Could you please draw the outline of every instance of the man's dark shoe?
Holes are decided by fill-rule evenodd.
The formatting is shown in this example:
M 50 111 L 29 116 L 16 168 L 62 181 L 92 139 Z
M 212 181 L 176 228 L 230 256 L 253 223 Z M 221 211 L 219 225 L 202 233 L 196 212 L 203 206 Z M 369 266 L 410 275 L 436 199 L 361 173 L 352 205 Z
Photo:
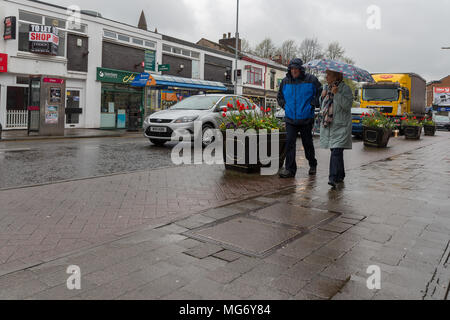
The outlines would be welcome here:
M 317 174 L 317 166 L 313 166 L 315 167 L 310 167 L 309 174 L 310 175 L 312 176 Z
M 295 176 L 295 174 L 285 169 L 284 169 L 280 171 L 279 176 L 281 178 L 285 178 L 283 179 L 290 178 L 294 178 Z
M 335 181 L 331 181 L 331 180 L 327 183 L 334 188 L 336 188 L 337 184 Z

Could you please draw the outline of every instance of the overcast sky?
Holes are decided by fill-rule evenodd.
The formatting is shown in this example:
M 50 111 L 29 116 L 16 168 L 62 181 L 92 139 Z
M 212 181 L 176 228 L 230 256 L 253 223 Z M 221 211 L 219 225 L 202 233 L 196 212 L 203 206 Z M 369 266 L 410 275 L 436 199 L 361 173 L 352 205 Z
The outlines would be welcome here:
M 450 74 L 450 50 L 441 50 L 441 46 L 450 46 L 450 0 L 286 0 L 240 0 L 240 35 L 254 45 L 269 36 L 278 46 L 286 39 L 293 39 L 300 43 L 305 37 L 316 37 L 324 46 L 332 41 L 338 41 L 346 50 L 346 54 L 355 60 L 357 65 L 371 72 L 417 72 L 429 81 L 439 79 Z M 137 24 L 141 10 L 145 12 L 149 29 L 157 28 L 160 33 L 195 42 L 204 37 L 217 42 L 225 32 L 235 33 L 236 1 L 232 0 L 128 0 L 124 1 L 112 0 L 45 0 L 52 3 L 68 6 L 74 3 L 82 8 L 100 12 L 104 17 L 135 25 Z M 370 5 L 377 5 L 381 10 L 381 30 L 367 29 L 367 21 L 369 17 L 367 10 Z

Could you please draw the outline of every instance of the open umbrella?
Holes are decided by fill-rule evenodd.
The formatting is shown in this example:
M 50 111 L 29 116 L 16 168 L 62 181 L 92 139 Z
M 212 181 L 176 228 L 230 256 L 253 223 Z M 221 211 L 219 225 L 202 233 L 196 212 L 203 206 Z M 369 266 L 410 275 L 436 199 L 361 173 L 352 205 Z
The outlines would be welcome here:
M 309 62 L 303 65 L 303 67 L 312 69 L 324 72 L 327 70 L 329 70 L 342 73 L 345 78 L 355 81 L 360 82 L 371 82 L 371 83 L 375 82 L 373 78 L 368 71 L 362 69 L 352 65 L 337 61 L 325 59 L 317 59 Z

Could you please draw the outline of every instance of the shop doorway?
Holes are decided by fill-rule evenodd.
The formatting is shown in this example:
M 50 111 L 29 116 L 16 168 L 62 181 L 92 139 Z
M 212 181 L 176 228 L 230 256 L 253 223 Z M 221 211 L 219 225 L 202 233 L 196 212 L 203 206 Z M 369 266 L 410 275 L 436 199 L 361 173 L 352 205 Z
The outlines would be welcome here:
M 84 116 L 85 112 L 84 103 L 83 90 L 79 88 L 67 88 L 66 91 L 66 95 L 65 118 L 65 128 L 77 128 L 84 127 Z

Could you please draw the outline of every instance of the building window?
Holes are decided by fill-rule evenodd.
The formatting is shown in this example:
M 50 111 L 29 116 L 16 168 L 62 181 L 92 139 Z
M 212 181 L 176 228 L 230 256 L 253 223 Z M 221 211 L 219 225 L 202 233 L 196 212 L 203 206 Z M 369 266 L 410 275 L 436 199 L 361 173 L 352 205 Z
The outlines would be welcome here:
M 117 39 L 117 34 L 115 32 L 107 31 L 109 30 L 104 30 L 104 36 L 108 38 Z
M 140 39 L 133 38 L 132 41 L 133 43 L 139 45 L 143 45 L 144 43 L 144 41 Z
M 45 17 L 45 25 L 48 26 L 53 26 L 57 27 L 61 29 L 66 29 L 66 21 L 64 20 L 54 18 L 50 17 Z
M 7 89 L 7 110 L 26 110 L 28 105 L 28 87 L 20 87 L 8 86 Z
M 200 53 L 198 52 L 191 52 L 191 57 L 198 59 L 200 58 Z
M 256 85 L 262 85 L 262 69 L 260 68 L 255 67 L 251 66 L 247 65 L 249 66 L 246 66 L 247 72 L 247 81 L 249 84 Z
M 145 41 L 145 46 L 151 48 L 155 48 L 156 46 L 155 42 L 149 41 Z
M 126 42 L 130 42 L 130 37 L 123 35 L 119 34 L 118 36 L 118 40 Z
M 66 38 L 67 32 L 66 25 L 66 21 L 61 19 L 20 11 L 19 12 L 19 36 L 18 47 L 19 51 L 29 52 L 29 29 L 31 24 L 35 24 L 51 26 L 55 26 L 58 28 L 59 44 L 58 49 L 57 56 L 64 57 L 66 56 L 65 48 L 66 44 Z M 84 28 L 80 28 L 81 30 Z
M 167 52 L 171 52 L 171 48 L 172 49 L 169 45 L 163 44 L 163 51 Z
M 275 74 L 276 73 L 272 72 L 270 74 L 270 89 L 273 90 L 275 89 Z
M 35 14 L 21 11 L 19 13 L 19 20 L 23 21 L 27 21 L 32 23 L 41 24 L 42 24 L 42 16 L 40 15 Z
M 181 50 L 182 49 L 173 47 L 172 50 L 173 53 L 177 54 L 181 54 Z

